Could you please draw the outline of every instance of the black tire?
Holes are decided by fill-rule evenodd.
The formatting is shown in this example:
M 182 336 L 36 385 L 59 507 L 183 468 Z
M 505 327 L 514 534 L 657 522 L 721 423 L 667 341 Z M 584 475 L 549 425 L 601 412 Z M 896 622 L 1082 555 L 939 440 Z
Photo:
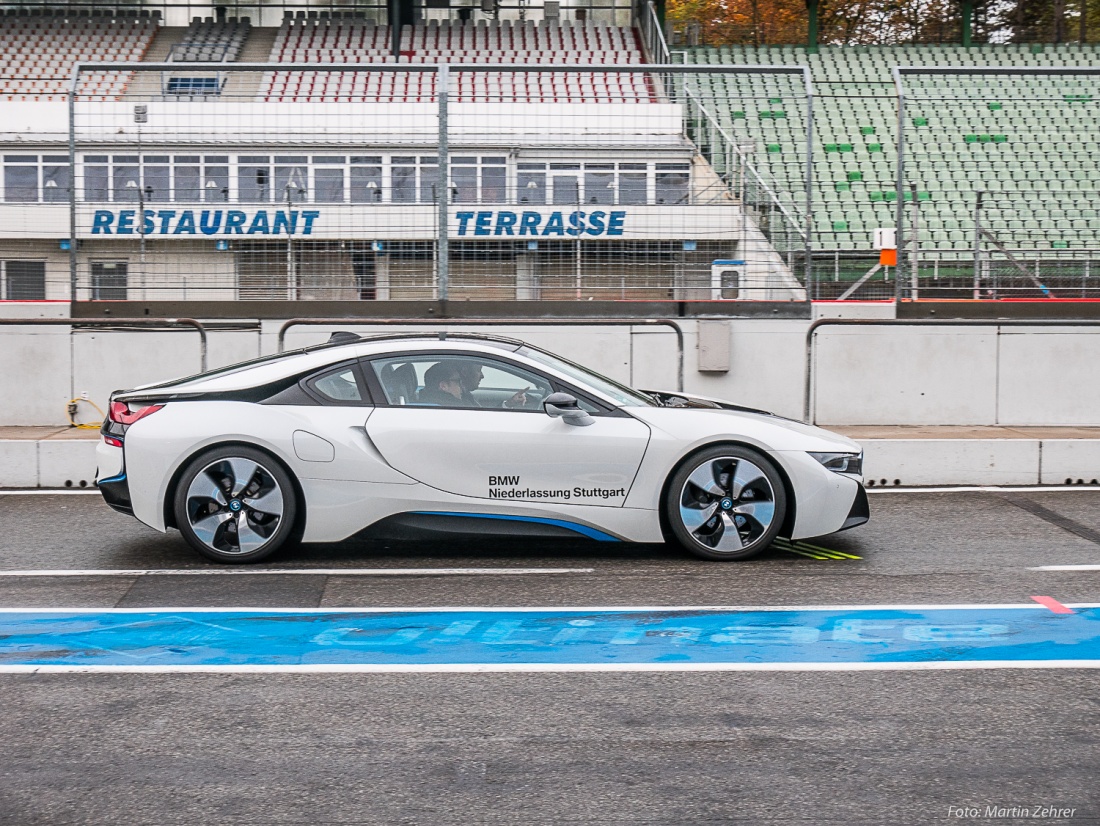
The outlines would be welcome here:
M 777 535 L 784 521 L 787 504 L 786 489 L 774 463 L 759 452 L 745 447 L 717 445 L 697 452 L 684 461 L 671 477 L 664 504 L 667 523 L 673 535 L 682 547 L 699 557 L 710 560 L 743 560 L 756 556 L 768 547 Z
M 254 563 L 266 558 L 295 537 L 299 510 L 295 487 L 290 476 L 272 456 L 256 448 L 230 445 L 211 449 L 199 455 L 186 466 L 176 487 L 173 504 L 176 525 L 189 545 L 204 557 L 217 562 L 233 564 Z

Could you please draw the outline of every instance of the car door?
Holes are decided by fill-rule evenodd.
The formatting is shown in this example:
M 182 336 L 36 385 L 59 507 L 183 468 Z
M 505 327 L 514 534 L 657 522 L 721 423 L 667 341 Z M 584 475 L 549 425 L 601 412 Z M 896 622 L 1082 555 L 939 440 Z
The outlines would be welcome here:
M 299 478 L 398 484 L 415 484 L 413 480 L 389 466 L 366 437 L 364 425 L 374 410 L 358 359 L 353 359 L 320 368 L 261 403 L 278 407 L 286 417 L 282 424 L 286 441 L 284 448 Z
M 376 399 L 384 399 L 366 423 L 368 436 L 393 468 L 437 489 L 460 495 L 496 500 L 623 506 L 651 436 L 647 425 L 620 412 L 586 400 L 593 424 L 579 427 L 545 414 L 541 401 L 557 390 L 578 394 L 576 390 L 503 358 L 481 354 L 450 352 L 417 352 L 369 360 L 364 370 Z M 456 380 L 473 374 L 461 392 L 454 392 Z

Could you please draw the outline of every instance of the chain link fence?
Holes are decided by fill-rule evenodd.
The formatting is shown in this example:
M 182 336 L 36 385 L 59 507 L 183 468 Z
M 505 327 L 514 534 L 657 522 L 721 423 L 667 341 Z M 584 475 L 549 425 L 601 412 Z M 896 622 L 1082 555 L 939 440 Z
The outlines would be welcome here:
M 68 115 L 67 145 L 4 162 L 26 170 L 23 218 L 4 235 L 47 233 L 68 248 L 69 282 L 76 300 L 804 300 L 807 262 L 805 184 L 796 192 L 753 165 L 765 136 L 744 133 L 730 122 L 729 111 L 750 101 L 737 90 L 746 73 L 721 68 L 654 65 L 579 66 L 564 55 L 522 65 L 350 64 L 134 64 L 79 67 Z M 783 77 L 792 115 L 809 124 L 803 73 L 762 69 L 754 77 Z M 5 212 L 15 190 L 9 173 Z
M 1094 260 L 1100 255 L 1100 226 L 1096 199 L 1100 181 L 1100 69 L 1081 67 L 1054 68 L 1013 66 L 977 68 L 901 68 L 896 71 L 902 125 L 895 202 L 902 240 L 898 294 L 904 298 L 1030 299 L 1098 297 Z
M 37 109 L 18 140 L 6 138 L 0 230 L 0 298 L 110 300 L 674 300 L 678 301 L 936 298 L 1075 298 L 1096 296 L 1093 259 L 1100 257 L 1100 89 L 1098 68 L 896 68 L 893 90 L 867 76 L 812 86 L 808 69 L 798 65 L 692 64 L 578 65 L 574 55 L 547 52 L 543 62 L 510 65 L 469 63 L 277 64 L 83 64 L 74 77 L 71 103 Z M 897 227 L 898 261 L 883 261 L 871 241 L 876 228 Z

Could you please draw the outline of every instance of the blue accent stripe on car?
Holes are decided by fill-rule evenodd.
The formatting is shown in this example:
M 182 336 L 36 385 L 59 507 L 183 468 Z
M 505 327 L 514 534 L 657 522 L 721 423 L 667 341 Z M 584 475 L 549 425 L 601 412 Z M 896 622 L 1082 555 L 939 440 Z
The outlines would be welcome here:
M 125 472 L 119 475 L 105 479 L 98 480 L 95 484 L 100 485 L 107 483 L 119 482 L 126 480 L 126 474 Z
M 597 541 L 608 542 L 618 542 L 622 540 L 614 536 L 590 527 L 562 520 L 547 518 L 493 514 L 483 514 L 456 512 L 416 512 L 416 515 L 460 517 L 523 522 L 550 525 L 570 530 Z

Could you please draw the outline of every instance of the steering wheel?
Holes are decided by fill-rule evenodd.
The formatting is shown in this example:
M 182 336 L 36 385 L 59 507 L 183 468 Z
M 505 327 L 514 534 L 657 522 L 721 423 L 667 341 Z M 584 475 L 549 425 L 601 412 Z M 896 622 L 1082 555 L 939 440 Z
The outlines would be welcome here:
M 525 404 L 511 405 L 506 409 L 525 409 L 523 410 L 537 409 L 541 406 L 543 399 L 547 397 L 548 393 L 536 388 L 533 388 L 523 391 L 526 398 Z

